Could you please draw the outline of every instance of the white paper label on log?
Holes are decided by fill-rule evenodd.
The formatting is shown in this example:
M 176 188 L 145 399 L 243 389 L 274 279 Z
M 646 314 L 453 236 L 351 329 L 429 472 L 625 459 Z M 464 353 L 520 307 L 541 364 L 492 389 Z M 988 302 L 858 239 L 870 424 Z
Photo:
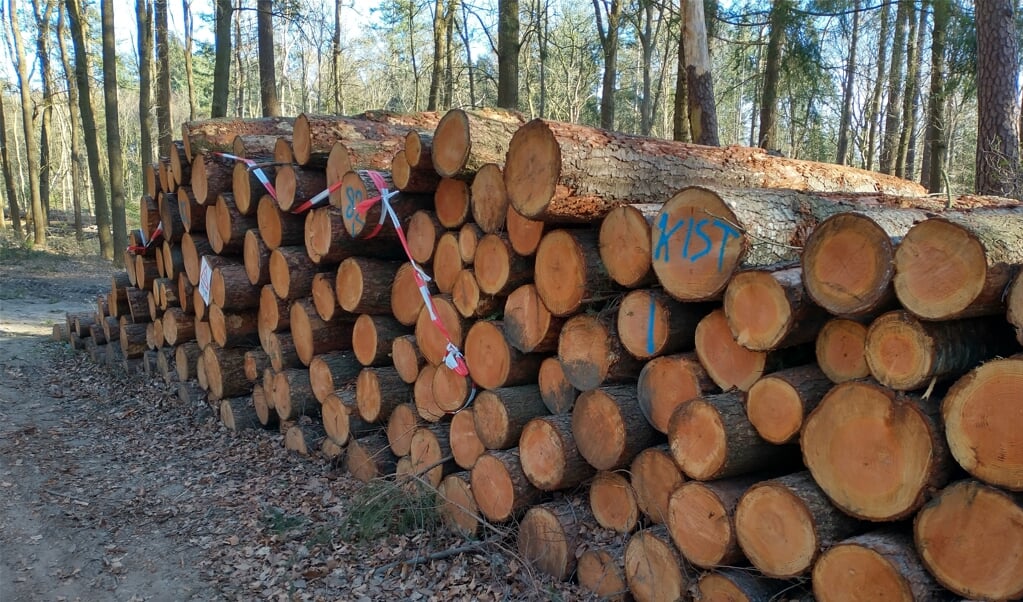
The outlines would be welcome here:
M 202 298 L 208 306 L 210 303 L 210 292 L 212 273 L 212 269 L 206 257 L 202 257 L 199 284 L 199 291 Z

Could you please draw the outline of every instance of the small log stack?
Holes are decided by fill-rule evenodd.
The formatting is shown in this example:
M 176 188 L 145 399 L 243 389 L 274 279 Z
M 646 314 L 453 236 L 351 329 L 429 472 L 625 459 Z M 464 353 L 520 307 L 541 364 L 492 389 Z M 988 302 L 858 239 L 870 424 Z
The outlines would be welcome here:
M 328 459 L 362 481 L 413 474 L 439 491 L 444 522 L 467 536 L 482 533 L 482 520 L 519 524 L 519 550 L 539 569 L 615 598 L 629 590 L 637 600 L 703 595 L 762 600 L 788 587 L 781 579 L 809 578 L 818 600 L 839 600 L 865 592 L 876 599 L 1011 599 L 1023 596 L 1023 353 L 1023 207 L 1003 198 L 961 197 L 946 211 L 913 183 L 858 169 L 769 156 L 758 149 L 712 148 L 638 137 L 496 111 L 456 111 L 435 113 L 212 120 L 184 124 L 182 140 L 148 180 L 125 272 L 114 275 L 94 314 L 69 316 L 53 333 L 108 366 L 179 381 L 181 396 L 193 403 L 200 389 L 230 430 L 275 429 L 287 448 Z M 409 265 L 394 225 L 372 200 L 385 187 L 399 191 L 390 201 L 416 264 Z M 464 352 L 470 378 L 453 371 L 452 348 Z M 222 151 L 274 166 L 249 169 L 221 155 Z M 163 236 L 148 240 L 162 220 Z

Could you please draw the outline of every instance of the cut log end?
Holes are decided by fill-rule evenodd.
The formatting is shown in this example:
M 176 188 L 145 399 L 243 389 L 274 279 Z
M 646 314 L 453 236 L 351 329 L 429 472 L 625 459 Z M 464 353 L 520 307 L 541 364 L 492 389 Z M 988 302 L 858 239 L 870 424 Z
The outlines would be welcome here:
M 711 404 L 701 398 L 694 398 L 680 405 L 673 414 L 668 429 L 670 437 L 672 454 L 683 471 L 692 478 L 701 479 L 710 478 L 719 471 L 726 461 L 728 443 L 725 428 L 718 410 Z
M 478 517 L 479 511 L 467 476 L 465 472 L 448 475 L 444 478 L 438 488 L 438 493 L 441 503 L 438 511 L 444 523 L 455 532 L 467 537 L 476 537 L 483 526 Z
M 803 278 L 807 291 L 816 303 L 834 314 L 842 316 L 862 314 L 879 306 L 889 294 L 893 271 L 894 248 L 889 234 L 870 218 L 856 213 L 841 213 L 825 220 L 810 234 L 802 254 Z
M 802 426 L 804 417 L 804 408 L 797 390 L 789 383 L 784 380 L 766 376 L 755 383 L 749 390 L 746 401 L 748 418 L 762 438 L 772 443 L 779 444 L 788 443 L 797 436 Z
M 679 405 L 695 397 L 714 392 L 716 387 L 694 353 L 657 357 L 646 364 L 640 372 L 637 388 L 640 408 L 651 425 L 660 432 L 667 433 L 670 418 Z
M 537 250 L 535 277 L 537 291 L 552 314 L 558 316 L 566 316 L 577 311 L 583 302 L 588 278 L 587 264 L 584 252 L 570 233 L 564 230 L 556 230 L 544 235 Z
M 870 370 L 866 360 L 865 350 L 868 326 L 852 320 L 837 318 L 829 321 L 821 328 L 816 341 L 816 356 L 818 365 L 833 383 L 840 383 L 869 376 Z
M 738 550 L 734 521 L 734 500 L 723 500 L 715 489 L 699 482 L 690 481 L 680 485 L 671 494 L 668 505 L 667 525 L 673 540 L 687 560 L 698 566 L 709 568 L 742 560 Z
M 454 109 L 446 113 L 441 119 L 434 133 L 432 151 L 432 157 L 435 169 L 443 177 L 452 177 L 459 173 L 465 165 L 470 152 L 471 142 L 468 117 L 463 110 Z
M 503 173 L 500 166 L 492 163 L 488 163 L 482 166 L 473 179 L 471 187 L 472 209 L 473 218 L 484 232 L 493 233 L 504 229 L 507 212 L 509 205 L 503 177 Z
M 680 600 L 688 588 L 688 581 L 684 572 L 682 561 L 663 528 L 663 527 L 640 531 L 631 537 L 625 551 L 625 570 L 630 591 L 637 600 Z
M 643 285 L 650 280 L 651 273 L 651 250 L 650 225 L 644 214 L 639 208 L 629 205 L 623 205 L 612 210 L 601 223 L 599 234 L 600 256 L 612 279 L 619 284 L 628 288 L 635 288 Z
M 735 513 L 739 542 L 744 552 L 757 568 L 767 575 L 778 578 L 788 578 L 798 576 L 809 570 L 823 544 L 817 536 L 812 515 L 802 500 L 785 487 L 775 486 L 770 481 L 753 486 L 740 500 Z
M 897 311 L 885 314 L 876 319 L 869 328 L 865 345 L 865 358 L 873 376 L 883 384 L 899 390 L 907 390 L 920 387 L 921 383 L 925 384 L 932 369 L 934 356 L 934 342 L 918 321 L 905 312 Z
M 862 599 L 886 600 L 909 602 L 941 596 L 940 589 L 924 571 L 909 540 L 893 534 L 869 534 L 840 543 L 827 550 L 813 566 L 813 587 L 817 599 L 840 602 Z M 930 586 L 926 592 L 915 591 L 922 586 Z
M 715 310 L 706 316 L 697 326 L 695 336 L 696 353 L 707 372 L 714 382 L 724 390 L 735 388 L 746 392 L 764 373 L 767 359 L 767 353 L 748 350 L 734 339 L 723 310 Z
M 509 147 L 504 176 L 509 199 L 513 207 L 524 216 L 531 218 L 540 217 L 554 196 L 561 169 L 561 150 L 554 135 L 542 120 L 534 120 L 519 128 L 512 137 Z
M 912 226 L 893 254 L 895 271 L 893 282 L 898 299 L 907 310 L 924 319 L 941 320 L 956 316 L 968 308 L 983 292 L 988 274 L 987 258 L 982 243 L 965 228 L 941 218 L 931 218 Z
M 767 271 L 750 271 L 736 274 L 726 289 L 724 299 L 724 308 L 731 330 L 739 344 L 750 349 L 759 350 L 768 350 L 777 346 L 781 342 L 792 319 L 792 307 L 782 286 Z
M 622 533 L 629 533 L 638 525 L 639 511 L 634 490 L 625 476 L 616 472 L 601 471 L 596 475 L 590 485 L 589 492 L 589 503 L 595 518 L 600 526 Z

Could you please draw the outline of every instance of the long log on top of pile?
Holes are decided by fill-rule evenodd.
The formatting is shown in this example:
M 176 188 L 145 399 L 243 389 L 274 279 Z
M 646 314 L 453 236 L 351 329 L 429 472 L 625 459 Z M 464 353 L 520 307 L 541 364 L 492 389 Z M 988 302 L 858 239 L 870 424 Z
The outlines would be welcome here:
M 301 165 L 315 164 L 323 168 L 335 142 L 347 140 L 359 141 L 364 140 L 374 141 L 383 138 L 393 138 L 403 140 L 406 133 L 412 130 L 426 130 L 435 128 L 440 119 L 438 115 L 432 112 L 403 114 L 386 111 L 371 111 L 351 117 L 332 116 L 300 115 L 294 120 L 293 149 L 295 162 Z
M 190 163 L 199 154 L 215 151 L 233 153 L 235 137 L 241 135 L 291 136 L 296 119 L 288 117 L 269 117 L 260 119 L 237 119 L 221 118 L 186 122 L 181 125 L 183 148 L 185 157 Z
M 661 203 L 686 186 L 703 185 L 843 192 L 879 192 L 918 197 L 926 192 L 918 184 L 890 176 L 853 168 L 771 156 L 765 150 L 741 147 L 709 147 L 611 132 L 581 125 L 536 119 L 518 129 L 511 141 L 504 172 L 506 186 L 512 206 L 526 217 L 552 222 L 590 222 L 601 218 L 617 205 L 640 203 Z

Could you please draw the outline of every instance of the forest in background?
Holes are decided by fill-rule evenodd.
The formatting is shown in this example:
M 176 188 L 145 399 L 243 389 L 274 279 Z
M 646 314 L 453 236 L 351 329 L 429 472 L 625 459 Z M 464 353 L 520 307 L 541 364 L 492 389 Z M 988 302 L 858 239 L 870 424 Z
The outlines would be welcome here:
M 95 219 L 104 256 L 118 260 L 127 228 L 136 224 L 143 165 L 151 162 L 179 135 L 182 121 L 220 116 L 296 115 L 300 113 L 354 114 L 377 107 L 401 112 L 494 106 L 518 109 L 527 115 L 582 123 L 630 133 L 713 144 L 759 146 L 796 158 L 855 165 L 920 181 L 933 192 L 1021 195 L 1020 142 L 1023 130 L 1019 83 L 1022 19 L 1019 0 L 964 2 L 945 0 L 788 0 L 691 3 L 687 0 L 501 0 L 478 3 L 459 0 L 386 0 L 370 10 L 321 0 L 215 0 L 213 7 L 182 0 L 183 23 L 168 28 L 168 1 L 136 0 L 133 46 L 115 44 L 113 0 L 8 0 L 3 2 L 0 52 L 8 55 L 2 83 L 3 223 L 37 247 L 44 247 L 47 223 L 70 223 L 80 235 Z M 685 69 L 699 50 L 708 51 L 713 88 L 709 100 Z M 690 123 L 691 106 L 716 115 L 713 133 Z

